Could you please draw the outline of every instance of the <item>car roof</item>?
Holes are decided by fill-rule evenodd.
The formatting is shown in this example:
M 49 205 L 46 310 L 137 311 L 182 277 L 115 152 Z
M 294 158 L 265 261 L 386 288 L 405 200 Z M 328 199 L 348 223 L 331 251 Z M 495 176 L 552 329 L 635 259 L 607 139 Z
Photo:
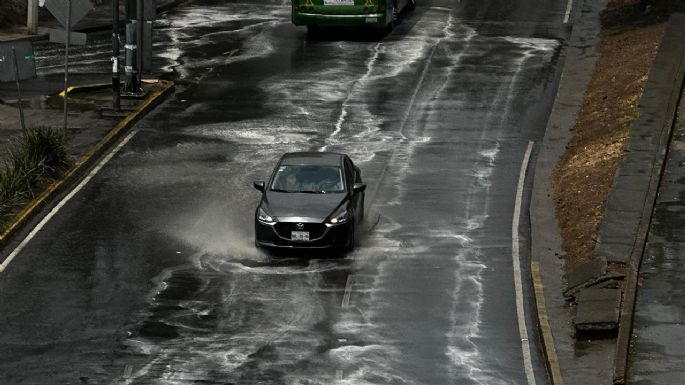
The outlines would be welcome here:
M 323 165 L 340 166 L 342 163 L 343 154 L 328 152 L 293 152 L 284 154 L 281 159 L 280 164 L 285 165 Z

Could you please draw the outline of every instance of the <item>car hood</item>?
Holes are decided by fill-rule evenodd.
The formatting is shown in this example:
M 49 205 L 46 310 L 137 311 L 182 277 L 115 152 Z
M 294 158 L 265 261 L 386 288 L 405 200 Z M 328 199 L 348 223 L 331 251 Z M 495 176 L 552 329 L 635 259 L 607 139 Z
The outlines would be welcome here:
M 303 193 L 287 193 L 267 191 L 265 195 L 265 199 L 271 214 L 277 218 L 292 217 L 298 217 L 319 218 L 323 220 L 331 214 L 342 202 L 346 200 L 347 195 L 343 193 L 317 194 Z

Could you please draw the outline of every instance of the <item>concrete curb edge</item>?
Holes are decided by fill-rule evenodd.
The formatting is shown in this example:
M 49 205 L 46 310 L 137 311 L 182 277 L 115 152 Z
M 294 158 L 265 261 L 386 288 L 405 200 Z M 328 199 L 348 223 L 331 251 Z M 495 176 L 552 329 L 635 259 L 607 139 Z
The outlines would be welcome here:
M 623 385 L 627 383 L 628 369 L 628 361 L 633 331 L 633 325 L 638 289 L 639 273 L 651 223 L 652 212 L 656 202 L 659 187 L 664 173 L 669 146 L 682 91 L 685 86 L 685 50 L 681 50 L 673 80 L 671 93 L 667 97 L 666 113 L 665 120 L 660 128 L 658 148 L 654 155 L 654 162 L 651 168 L 651 173 L 634 243 L 630 256 L 629 267 L 621 309 L 618 334 L 617 336 L 612 380 L 615 385 Z M 664 50 L 665 43 L 670 39 L 679 39 L 671 29 L 667 27 L 667 30 L 659 50 Z M 660 69 L 656 64 L 653 68 Z M 681 16 L 685 21 L 685 14 Z
M 546 359 L 546 364 L 552 385 L 565 385 L 562 376 L 559 361 L 554 344 L 553 336 L 546 308 L 546 304 L 544 296 L 544 288 L 541 277 L 539 263 L 536 261 L 531 261 L 531 279 L 533 286 L 535 299 L 536 311 L 538 322 L 538 327 L 542 337 L 542 346 L 544 355 Z
M 65 190 L 77 183 L 86 175 L 88 170 L 134 125 L 151 110 L 163 101 L 163 99 L 174 91 L 175 83 L 171 81 L 161 80 L 162 88 L 152 93 L 133 111 L 112 128 L 105 136 L 82 155 L 62 177 L 51 184 L 19 213 L 15 217 L 4 232 L 0 236 L 0 246 L 5 246 L 17 233 L 25 225 Z

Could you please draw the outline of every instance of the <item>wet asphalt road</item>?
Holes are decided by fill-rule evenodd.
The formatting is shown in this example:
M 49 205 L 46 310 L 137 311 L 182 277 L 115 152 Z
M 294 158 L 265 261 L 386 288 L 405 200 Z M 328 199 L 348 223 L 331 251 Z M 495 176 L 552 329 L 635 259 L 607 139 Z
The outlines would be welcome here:
M 289 4 L 192 1 L 165 16 L 158 24 L 155 64 L 179 85 L 174 97 L 137 125 L 134 136 L 101 172 L 60 211 L 0 276 L 0 383 L 247 384 L 528 384 L 516 311 L 512 254 L 512 222 L 519 171 L 529 142 L 540 143 L 563 61 L 562 47 L 568 31 L 564 23 L 565 1 L 437 1 L 420 2 L 392 33 L 379 41 L 365 33 L 334 33 L 318 39 L 308 38 L 305 30 L 289 25 Z M 253 213 L 259 197 L 250 182 L 266 178 L 282 152 L 300 150 L 346 151 L 361 168 L 367 185 L 367 221 L 357 249 L 346 257 L 296 254 L 273 258 L 253 248 Z M 535 335 L 528 289 L 527 221 L 521 220 L 524 300 L 535 382 L 547 383 Z M 108 62 L 86 53 L 74 71 L 108 70 Z M 52 76 L 48 60 L 42 74 Z

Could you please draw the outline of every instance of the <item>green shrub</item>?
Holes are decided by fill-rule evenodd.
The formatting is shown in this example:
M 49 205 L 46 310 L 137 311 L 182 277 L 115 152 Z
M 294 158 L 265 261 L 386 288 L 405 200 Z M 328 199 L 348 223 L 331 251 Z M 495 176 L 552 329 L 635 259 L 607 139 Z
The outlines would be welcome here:
M 36 193 L 40 191 L 47 184 L 58 178 L 68 168 L 70 164 L 66 149 L 66 139 L 61 130 L 48 127 L 38 127 L 27 131 L 8 145 L 6 154 L 0 165 L 0 223 L 6 222 L 25 204 L 35 197 Z

